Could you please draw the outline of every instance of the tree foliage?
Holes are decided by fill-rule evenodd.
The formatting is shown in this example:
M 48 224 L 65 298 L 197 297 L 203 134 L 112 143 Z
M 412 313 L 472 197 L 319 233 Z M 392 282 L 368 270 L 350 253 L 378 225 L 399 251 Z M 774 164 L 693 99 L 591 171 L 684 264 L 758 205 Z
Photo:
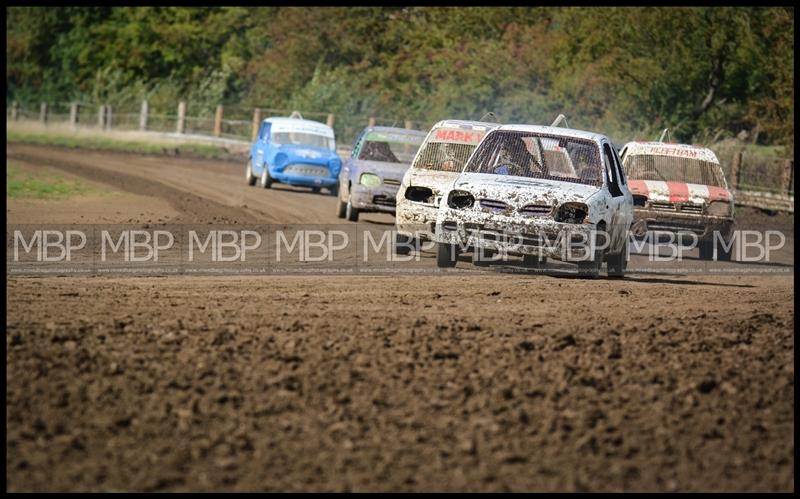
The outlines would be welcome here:
M 177 98 L 187 99 L 196 109 L 211 112 L 217 103 L 242 107 L 295 108 L 311 111 L 407 118 L 429 123 L 444 118 L 477 118 L 491 109 L 505 122 L 548 123 L 559 111 L 567 115 L 570 126 L 601 130 L 618 140 L 650 138 L 667 126 L 679 140 L 709 140 L 746 131 L 760 142 L 793 145 L 793 8 L 530 8 L 360 7 L 338 8 L 149 7 L 7 8 L 7 101 L 73 100 L 135 104 L 146 97 L 156 106 L 173 106 Z

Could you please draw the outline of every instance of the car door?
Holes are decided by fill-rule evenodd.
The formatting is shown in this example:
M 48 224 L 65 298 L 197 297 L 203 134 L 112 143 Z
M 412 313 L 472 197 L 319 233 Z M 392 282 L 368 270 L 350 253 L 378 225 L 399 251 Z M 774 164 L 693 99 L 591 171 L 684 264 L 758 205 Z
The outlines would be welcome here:
M 621 206 L 622 214 L 622 222 L 621 226 L 626 234 L 624 237 L 627 237 L 627 232 L 633 220 L 633 200 L 632 193 L 627 184 L 627 180 L 622 161 L 621 156 L 616 153 L 614 149 L 614 158 L 616 162 L 616 166 L 621 189 L 625 199 Z M 622 151 L 624 153 L 626 149 L 624 147 Z
M 344 164 L 340 172 L 340 185 L 346 189 L 347 189 L 346 194 L 349 195 L 349 181 L 351 178 L 351 172 L 356 169 L 354 163 L 357 159 L 363 145 L 366 129 L 359 134 L 359 135 L 354 143 L 350 156 Z
M 626 207 L 628 202 L 632 203 L 632 199 L 629 192 L 627 202 L 619 172 L 619 167 L 614 149 L 609 142 L 604 140 L 602 144 L 605 176 L 607 192 L 608 197 L 607 202 L 610 214 L 609 219 L 610 226 L 607 227 L 611 238 L 609 252 L 616 252 L 621 245 L 622 234 L 626 232 L 628 224 L 626 214 L 628 210 Z
M 254 165 L 257 172 L 261 174 L 264 165 L 267 152 L 267 148 L 269 144 L 270 129 L 271 127 L 269 122 L 263 122 L 255 144 Z

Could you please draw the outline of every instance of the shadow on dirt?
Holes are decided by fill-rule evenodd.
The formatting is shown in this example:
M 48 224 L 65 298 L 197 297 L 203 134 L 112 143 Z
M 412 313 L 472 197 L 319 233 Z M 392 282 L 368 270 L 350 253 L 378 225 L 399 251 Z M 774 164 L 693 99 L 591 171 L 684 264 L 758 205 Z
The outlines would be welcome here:
M 274 183 L 271 188 L 277 190 L 294 192 L 294 193 L 318 196 L 330 197 L 334 197 L 326 187 L 320 187 L 321 190 L 317 192 L 314 192 L 311 187 L 294 186 L 287 184 Z M 264 189 L 262 190 L 268 191 L 268 189 Z M 259 183 L 256 185 L 260 187 Z

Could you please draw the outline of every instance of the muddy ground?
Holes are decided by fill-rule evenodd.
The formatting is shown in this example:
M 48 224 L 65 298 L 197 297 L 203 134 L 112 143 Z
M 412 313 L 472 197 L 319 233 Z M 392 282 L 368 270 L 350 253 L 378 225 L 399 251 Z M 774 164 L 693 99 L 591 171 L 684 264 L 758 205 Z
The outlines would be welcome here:
M 549 275 L 514 275 L 488 269 L 447 276 L 338 276 L 7 277 L 7 489 L 11 491 L 146 490 L 289 490 L 293 491 L 476 490 L 794 491 L 794 288 L 792 274 L 678 275 L 630 275 L 624 280 L 586 281 Z M 245 186 L 243 165 L 188 158 L 168 158 L 9 145 L 6 158 L 27 171 L 52 169 L 117 193 L 97 198 L 54 201 L 9 201 L 6 223 L 335 223 L 335 198 L 284 187 L 269 191 Z M 739 210 L 741 225 L 790 229 L 794 217 Z M 793 238 L 776 267 L 793 266 Z M 392 217 L 366 214 L 364 220 L 384 227 Z

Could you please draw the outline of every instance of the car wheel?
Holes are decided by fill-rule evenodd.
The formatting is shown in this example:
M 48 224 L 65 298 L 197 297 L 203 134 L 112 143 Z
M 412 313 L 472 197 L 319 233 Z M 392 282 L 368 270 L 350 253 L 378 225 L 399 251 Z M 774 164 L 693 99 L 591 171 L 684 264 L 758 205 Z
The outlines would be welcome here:
M 329 194 L 332 196 L 338 196 L 338 184 L 334 186 L 329 188 Z
M 311 188 L 313 193 L 317 194 L 321 192 L 321 188 L 319 187 L 313 187 Z
M 723 261 L 727 262 L 731 261 L 733 247 L 732 243 L 726 251 L 722 241 L 719 241 L 717 245 L 716 244 L 717 250 L 717 261 Z
M 602 252 L 595 242 L 595 253 L 592 259 L 588 261 L 583 261 L 577 262 L 578 268 L 578 275 L 583 278 L 592 279 L 596 278 L 599 274 L 602 263 Z
M 407 255 L 411 253 L 412 248 L 419 252 L 419 245 L 417 240 L 413 237 L 402 234 L 398 232 L 395 236 L 395 241 L 394 248 L 395 254 L 400 255 Z
M 260 183 L 263 188 L 268 189 L 272 187 L 273 181 L 270 175 L 268 169 L 266 165 L 264 165 L 262 172 L 261 178 L 261 182 Z
M 437 243 L 437 267 L 442 268 L 452 268 L 456 266 L 458 258 L 459 249 L 457 245 L 446 243 Z
M 547 257 L 541 257 L 541 258 L 537 255 L 532 254 L 530 255 L 523 255 L 523 265 L 527 267 L 534 268 L 538 268 L 544 265 L 547 261 Z
M 351 195 L 348 195 L 348 200 L 346 204 L 345 213 L 345 218 L 349 221 L 353 222 L 357 222 L 359 217 L 359 210 L 352 205 Z
M 494 250 L 484 248 L 482 252 L 480 248 L 475 247 L 477 248 L 473 248 L 472 257 L 472 261 L 473 265 L 483 267 L 487 267 L 492 263 L 495 252 Z
M 593 279 L 598 277 L 600 269 L 601 263 L 598 259 L 594 261 L 584 262 L 578 262 L 578 276 L 584 278 L 589 279 Z
M 253 175 L 252 170 L 252 161 L 248 160 L 246 168 L 246 175 L 247 185 L 251 186 L 255 185 L 258 179 Z
M 607 274 L 609 277 L 620 278 L 624 277 L 627 264 L 628 241 L 627 237 L 620 253 L 608 256 L 607 261 Z
M 713 256 L 713 245 L 712 241 L 700 241 L 698 245 L 699 253 L 699 258 L 702 260 L 712 260 Z

